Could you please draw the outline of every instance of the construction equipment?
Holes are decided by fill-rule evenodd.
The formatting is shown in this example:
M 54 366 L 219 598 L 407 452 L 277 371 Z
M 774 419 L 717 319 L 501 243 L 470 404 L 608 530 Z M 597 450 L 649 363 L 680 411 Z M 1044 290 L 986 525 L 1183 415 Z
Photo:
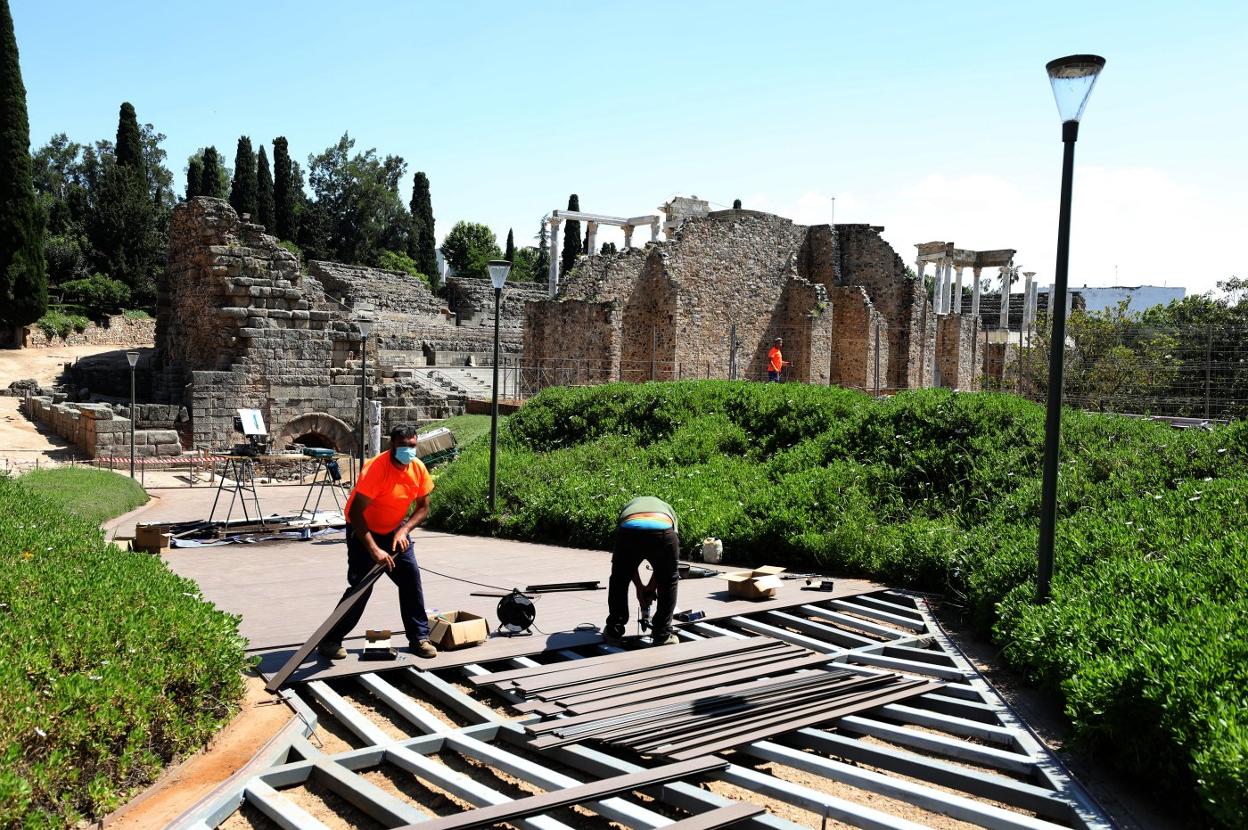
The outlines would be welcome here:
M 315 517 L 324 494 L 327 489 L 331 492 L 333 500 L 339 512 L 344 510 L 340 492 L 341 470 L 336 459 L 336 452 L 331 448 L 301 447 L 302 454 L 314 460 L 316 466 L 312 481 L 299 516 L 309 514 Z M 308 511 L 308 505 L 315 491 L 316 498 L 311 511 Z

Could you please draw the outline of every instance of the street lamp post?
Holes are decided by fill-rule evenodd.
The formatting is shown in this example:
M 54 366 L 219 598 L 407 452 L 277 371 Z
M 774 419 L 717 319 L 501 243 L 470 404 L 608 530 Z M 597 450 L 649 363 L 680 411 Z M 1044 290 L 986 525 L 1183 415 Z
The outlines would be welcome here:
M 355 320 L 361 336 L 361 365 L 359 431 L 358 447 L 360 471 L 357 476 L 361 475 L 366 458 L 365 442 L 366 438 L 366 428 L 365 424 L 367 395 L 367 341 L 371 328 L 372 322 L 369 318 L 360 317 Z
M 1105 58 L 1093 55 L 1072 55 L 1049 62 L 1046 66 L 1062 122 L 1062 137 L 1064 149 L 1054 287 L 1050 301 L 1052 325 L 1043 464 L 1042 497 L 1038 549 L 1038 564 L 1036 601 L 1042 603 L 1048 601 L 1054 560 L 1064 350 L 1066 334 L 1066 302 L 1074 152 L 1080 120 L 1095 81 L 1105 64 Z
M 496 508 L 496 491 L 497 439 L 499 383 L 500 338 L 499 329 L 501 294 L 512 264 L 506 260 L 493 260 L 489 262 L 488 268 L 495 295 L 494 324 L 493 378 L 492 393 L 490 458 L 488 506 L 492 514 Z
M 126 356 L 130 369 L 130 447 L 130 478 L 135 479 L 135 425 L 137 413 L 136 408 L 136 394 L 135 373 L 139 352 L 131 350 L 126 352 Z

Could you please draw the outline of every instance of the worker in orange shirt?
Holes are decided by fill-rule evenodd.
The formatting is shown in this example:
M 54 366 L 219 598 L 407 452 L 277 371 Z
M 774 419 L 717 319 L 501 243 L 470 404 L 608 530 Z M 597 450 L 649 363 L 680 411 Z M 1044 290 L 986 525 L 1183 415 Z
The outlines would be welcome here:
M 768 353 L 768 382 L 780 382 L 783 368 L 791 364 L 787 361 L 783 360 L 782 352 L 783 340 L 779 336 L 773 339 L 773 344 Z
M 429 641 L 429 628 L 420 574 L 409 535 L 429 514 L 429 495 L 434 487 L 433 480 L 417 454 L 417 431 L 413 426 L 397 425 L 390 432 L 390 450 L 367 461 L 346 504 L 348 565 L 346 599 L 375 565 L 381 565 L 398 588 L 401 614 L 411 650 L 422 657 L 435 658 L 438 649 Z M 367 591 L 322 640 L 318 647 L 320 654 L 330 659 L 346 658 L 341 640 L 358 624 L 372 589 L 370 585 Z

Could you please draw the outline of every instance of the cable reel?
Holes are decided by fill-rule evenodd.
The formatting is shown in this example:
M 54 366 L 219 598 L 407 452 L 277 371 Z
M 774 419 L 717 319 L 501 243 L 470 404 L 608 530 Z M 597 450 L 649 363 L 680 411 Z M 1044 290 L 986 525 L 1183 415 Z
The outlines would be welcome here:
M 514 636 L 520 634 L 529 634 L 536 617 L 536 609 L 532 600 L 516 588 L 511 593 L 504 596 L 497 605 L 497 613 L 500 623 L 500 631 L 507 636 Z

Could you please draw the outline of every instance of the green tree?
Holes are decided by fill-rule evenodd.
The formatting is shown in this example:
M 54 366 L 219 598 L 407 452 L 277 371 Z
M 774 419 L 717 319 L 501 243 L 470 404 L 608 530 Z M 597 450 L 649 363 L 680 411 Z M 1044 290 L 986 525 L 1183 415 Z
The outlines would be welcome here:
M 274 219 L 275 205 L 274 184 L 265 148 L 262 144 L 257 154 L 256 169 L 257 193 L 257 221 L 264 226 L 269 233 L 274 233 Z
M 241 136 L 238 140 L 234 168 L 234 176 L 230 191 L 229 201 L 240 216 L 247 215 L 254 221 L 257 215 L 257 186 L 256 159 L 249 136 Z
M 734 200 L 733 205 L 733 210 L 740 210 L 742 207 L 742 202 L 739 198 Z
M 412 258 L 404 253 L 391 251 L 382 251 L 379 257 L 378 267 L 386 270 L 403 272 L 419 280 L 429 289 L 433 289 L 433 278 L 420 272 Z
M 602 244 L 599 252 L 603 255 L 614 254 L 618 252 L 615 243 L 611 242 L 607 242 Z
M 222 168 L 219 154 L 215 146 L 209 146 L 202 153 L 203 176 L 200 188 L 200 195 L 215 198 L 223 198 L 226 192 L 225 185 L 228 180 Z
M 546 272 L 539 268 L 539 254 L 537 248 L 529 246 L 515 250 L 513 264 L 508 278 L 509 282 L 528 283 L 540 281 L 545 279 Z
M 128 166 L 146 181 L 146 165 L 143 153 L 143 144 L 134 107 L 128 102 L 124 102 L 120 105 L 119 118 L 114 155 L 117 164 Z
M 187 169 L 186 196 L 187 200 L 194 198 L 201 195 L 201 191 L 203 174 L 203 156 L 198 154 L 193 156 L 188 160 Z
M 515 249 L 513 233 L 512 229 L 509 228 L 503 258 L 514 265 L 515 255 Z
M 583 252 L 579 220 L 569 220 L 564 223 L 565 229 L 561 258 L 560 276 L 564 275 L 574 267 L 577 258 Z M 571 194 L 568 204 L 568 211 L 580 211 L 578 194 Z
M 0 99 L 4 115 L 0 122 L 0 326 L 10 328 L 31 323 L 43 315 L 47 305 L 47 286 L 43 247 L 43 221 L 37 206 L 34 188 L 25 90 L 21 74 L 16 40 L 8 0 L 0 0 Z
M 337 142 L 318 155 L 309 157 L 309 181 L 317 205 L 324 209 L 328 222 L 328 245 L 337 261 L 375 266 L 382 250 L 405 251 L 412 221 L 399 196 L 399 183 L 407 164 L 398 156 L 378 157 L 374 148 L 352 155 L 355 142 L 345 133 Z
M 550 256 L 546 217 L 544 216 L 539 226 L 539 234 L 535 237 L 538 241 L 537 252 L 537 258 L 534 265 L 535 275 L 534 280 L 545 280 L 548 276 L 550 265 Z
M 410 246 L 411 254 L 421 272 L 436 278 L 438 273 L 436 253 L 435 221 L 431 204 L 430 184 L 425 172 L 414 173 L 412 198 L 410 204 L 410 211 L 413 221 L 414 245 Z
M 289 154 L 287 140 L 283 135 L 273 139 L 274 155 L 274 226 L 273 231 L 280 240 L 293 241 L 296 236 L 296 193 L 292 185 L 292 163 Z
M 448 265 L 456 277 L 488 279 L 488 261 L 499 258 L 501 253 L 496 241 L 494 232 L 484 224 L 461 221 L 456 224 L 444 241 L 440 249 Z

